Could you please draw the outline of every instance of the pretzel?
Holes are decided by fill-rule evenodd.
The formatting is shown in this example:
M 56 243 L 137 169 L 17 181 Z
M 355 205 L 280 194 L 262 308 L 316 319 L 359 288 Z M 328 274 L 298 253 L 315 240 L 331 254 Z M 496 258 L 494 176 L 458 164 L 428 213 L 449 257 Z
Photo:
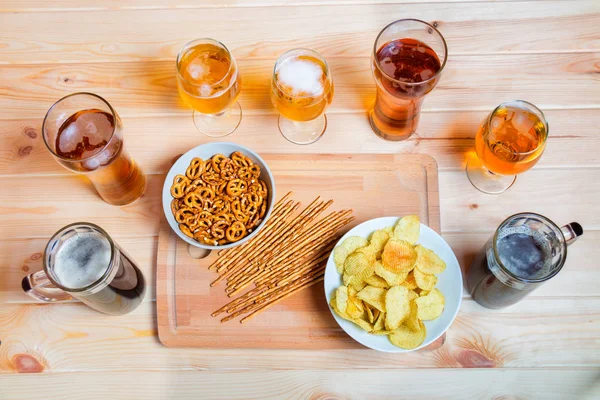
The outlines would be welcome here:
M 227 183 L 226 190 L 227 194 L 231 196 L 238 196 L 245 192 L 247 190 L 248 186 L 246 182 L 240 179 L 233 179 Z
M 193 158 L 190 164 L 186 170 L 186 177 L 192 180 L 198 179 L 203 172 L 204 170 L 204 162 L 202 159 L 198 158 Z
M 243 238 L 246 234 L 246 228 L 243 223 L 239 221 L 235 221 L 226 231 L 226 237 L 230 242 L 234 242 L 238 241 Z
M 201 196 L 197 193 L 196 192 L 192 192 L 187 194 L 186 194 L 184 198 L 184 201 L 187 207 L 192 208 L 203 208 L 203 200 Z
M 183 233 L 199 242 L 214 246 L 235 242 L 240 240 L 261 224 L 266 213 L 268 190 L 265 183 L 259 180 L 261 168 L 240 152 L 235 152 L 229 158 L 219 153 L 207 160 L 193 157 L 184 174 L 175 175 L 170 191 L 173 198 L 171 202 L 171 210 Z
M 217 172 L 204 172 L 201 176 L 203 181 L 204 181 L 209 185 L 215 185 L 215 186 L 220 184 L 224 181 L 223 180 Z
M 222 239 L 225 237 L 226 231 L 229 227 L 230 225 L 227 221 L 223 220 L 220 221 L 216 222 L 211 226 L 211 227 L 210 231 L 213 237 L 217 239 Z
M 211 159 L 211 163 L 213 168 L 215 172 L 220 173 L 220 163 L 227 158 L 224 155 L 220 154 L 215 154 Z

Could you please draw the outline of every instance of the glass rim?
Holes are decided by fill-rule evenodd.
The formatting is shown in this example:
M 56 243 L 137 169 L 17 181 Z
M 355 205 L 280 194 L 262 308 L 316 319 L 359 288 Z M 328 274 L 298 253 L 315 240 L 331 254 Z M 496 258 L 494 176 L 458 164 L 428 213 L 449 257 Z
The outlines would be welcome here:
M 111 143 L 115 135 L 117 126 L 117 120 L 118 116 L 116 112 L 109 102 L 101 96 L 91 92 L 76 92 L 65 96 L 56 101 L 48 110 L 44 118 L 42 125 L 42 134 L 44 142 L 47 148 L 53 155 L 55 157 L 63 161 L 72 163 L 79 162 L 83 162 L 94 158 L 104 151 Z M 46 122 L 53 109 L 65 100 L 75 96 L 91 96 L 98 99 L 108 107 L 114 120 L 114 125 L 109 139 L 108 139 L 106 144 L 91 155 L 85 158 L 78 159 L 74 159 L 62 156 L 52 149 L 47 139 L 47 135 Z
M 384 76 L 391 81 L 400 84 L 410 86 L 417 86 L 429 83 L 431 81 L 439 76 L 444 69 L 448 58 L 448 51 L 447 44 L 444 37 L 437 28 L 425 21 L 413 18 L 408 18 L 404 19 L 401 19 L 391 22 L 382 29 L 377 36 L 374 42 L 372 56 L 374 61 L 373 63 L 380 72 Z M 438 71 L 429 78 L 420 82 L 408 82 L 396 79 L 388 74 L 382 69 L 377 60 L 377 50 L 378 52 L 377 44 L 380 38 L 386 30 L 395 24 L 400 23 L 401 22 L 416 22 L 424 24 L 431 29 L 438 35 L 442 42 L 444 50 L 444 59 Z
M 515 103 L 520 103 L 524 105 L 529 108 L 533 111 L 541 115 L 541 121 L 543 122 L 545 130 L 543 139 L 536 147 L 536 148 L 526 152 L 512 151 L 507 151 L 507 153 L 521 156 L 528 155 L 532 154 L 536 152 L 545 145 L 549 132 L 549 125 L 546 118 L 545 114 L 538 107 L 533 104 L 529 102 L 524 100 L 517 99 L 503 102 L 496 107 L 488 116 L 486 120 L 489 132 L 491 125 L 491 119 L 497 112 L 501 107 L 505 107 L 510 104 Z
M 508 217 L 499 225 L 494 234 L 492 244 L 495 260 L 504 273 L 519 282 L 531 284 L 536 283 L 541 283 L 546 281 L 558 274 L 564 265 L 567 257 L 567 247 L 563 232 L 562 231 L 559 226 L 548 218 L 540 214 L 531 212 L 523 212 L 514 214 Z M 559 265 L 549 274 L 541 278 L 533 279 L 519 277 L 511 272 L 507 267 L 505 267 L 501 261 L 498 253 L 496 244 L 500 230 L 511 220 L 517 217 L 528 217 L 536 217 L 546 224 L 550 226 L 553 230 L 557 231 L 562 239 L 562 258 Z
M 80 292 L 84 292 L 94 288 L 105 280 L 109 276 L 114 267 L 115 243 L 107 232 L 98 225 L 88 222 L 74 222 L 63 227 L 53 234 L 46 245 L 43 256 L 44 269 L 48 278 L 55 286 L 64 291 L 71 293 Z M 53 272 L 48 269 L 47 262 L 48 248 L 51 243 L 67 230 L 75 226 L 83 226 L 90 227 L 103 235 L 109 242 L 111 250 L 110 262 L 103 275 L 92 283 L 81 288 L 69 288 L 59 283 L 54 279 Z
M 287 93 L 279 84 L 275 78 L 278 65 L 282 62 L 288 58 L 290 53 L 299 51 L 309 53 L 317 58 L 322 61 L 325 66 L 325 75 L 327 80 L 330 81 L 332 80 L 329 66 L 325 58 L 319 53 L 313 50 L 306 48 L 301 47 L 291 49 L 285 52 L 279 56 L 273 68 L 272 81 L 277 88 L 283 93 L 292 96 L 291 94 Z M 327 92 L 326 94 L 324 89 L 322 94 L 317 96 L 312 95 L 300 96 L 293 96 L 295 98 L 302 99 L 306 98 L 319 97 L 327 97 Z
M 207 42 L 218 45 L 223 48 L 226 52 L 230 59 L 230 64 L 227 73 L 218 81 L 212 84 L 211 83 L 211 88 L 219 84 L 228 77 L 236 61 L 229 49 L 221 42 L 217 40 L 210 38 L 198 38 L 190 41 L 183 45 L 178 54 L 176 60 L 176 65 L 177 75 L 179 79 L 183 80 L 187 84 L 195 87 L 199 85 L 193 83 L 188 80 L 181 74 L 180 69 L 180 63 L 181 59 L 186 52 L 186 51 L 190 49 L 194 43 L 199 42 Z M 225 90 L 229 90 L 234 83 L 237 79 L 238 70 L 236 68 L 235 75 L 233 75 L 230 83 Z M 209 98 L 214 97 L 221 94 L 209 96 L 201 96 L 198 98 Z

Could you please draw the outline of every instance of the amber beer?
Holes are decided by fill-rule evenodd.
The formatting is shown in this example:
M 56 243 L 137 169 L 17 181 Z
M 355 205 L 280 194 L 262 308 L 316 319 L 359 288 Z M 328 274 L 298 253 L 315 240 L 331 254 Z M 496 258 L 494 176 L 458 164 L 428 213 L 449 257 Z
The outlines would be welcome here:
M 480 161 L 487 169 L 496 174 L 503 175 L 517 175 L 533 167 L 545 149 L 545 143 L 547 135 L 547 125 L 540 110 L 530 108 L 531 104 L 520 101 L 512 101 L 500 105 L 483 121 L 476 135 L 476 151 Z
M 59 100 L 48 112 L 43 124 L 44 139 L 48 148 L 59 163 L 68 169 L 85 175 L 92 183 L 103 200 L 112 205 L 123 205 L 131 203 L 143 194 L 146 183 L 145 175 L 124 148 L 122 125 L 119 117 L 112 107 L 101 97 L 90 93 L 76 93 Z
M 397 21 L 387 26 L 379 35 L 375 43 L 372 64 L 373 73 L 376 84 L 376 101 L 370 113 L 370 122 L 374 132 L 385 139 L 397 141 L 406 139 L 416 131 L 419 120 L 421 106 L 424 98 L 438 83 L 446 58 L 446 48 L 444 39 L 434 27 L 422 21 L 409 19 Z

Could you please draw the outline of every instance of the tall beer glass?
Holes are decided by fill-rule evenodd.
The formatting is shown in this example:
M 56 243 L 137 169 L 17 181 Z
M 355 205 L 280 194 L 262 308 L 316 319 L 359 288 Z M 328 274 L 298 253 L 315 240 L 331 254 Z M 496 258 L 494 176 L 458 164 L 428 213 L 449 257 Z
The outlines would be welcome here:
M 45 143 L 48 149 L 59 163 L 69 170 L 83 174 L 90 180 L 103 200 L 112 205 L 123 205 L 131 203 L 143 194 L 146 183 L 145 175 L 137 164 L 124 148 L 122 124 L 118 114 L 106 100 L 94 93 L 74 93 L 59 100 L 48 111 L 43 122 L 42 130 Z
M 372 69 L 377 88 L 375 104 L 369 115 L 371 127 L 376 134 L 387 140 L 398 141 L 406 139 L 416 131 L 419 121 L 421 106 L 424 98 L 438 83 L 447 60 L 447 49 L 445 40 L 439 31 L 433 26 L 423 21 L 412 19 L 402 19 L 394 22 L 385 27 L 378 35 L 374 45 L 372 57 Z
M 210 137 L 222 137 L 234 132 L 241 122 L 242 114 L 241 107 L 237 101 L 241 88 L 241 79 L 236 61 L 225 45 L 213 39 L 199 39 L 187 43 L 180 51 L 176 61 L 178 90 L 181 97 L 187 105 L 193 109 L 193 118 L 195 125 L 200 132 Z

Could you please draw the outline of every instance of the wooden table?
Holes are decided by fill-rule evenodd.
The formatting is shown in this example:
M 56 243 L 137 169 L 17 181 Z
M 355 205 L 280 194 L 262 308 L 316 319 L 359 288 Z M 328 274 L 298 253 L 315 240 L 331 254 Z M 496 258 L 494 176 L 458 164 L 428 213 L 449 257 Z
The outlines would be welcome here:
M 2 0 L 0 10 L 0 399 L 241 398 L 348 398 L 579 399 L 600 397 L 600 245 L 600 54 L 600 2 L 593 0 L 484 1 L 480 0 L 406 0 L 402 1 L 328 0 L 322 6 L 311 0 L 128 0 Z M 122 317 L 106 317 L 80 304 L 37 305 L 20 291 L 21 276 L 41 268 L 41 252 L 50 235 L 67 223 L 84 220 L 101 224 L 138 261 L 149 280 L 154 281 L 157 234 L 162 212 L 158 193 L 172 158 L 209 139 L 197 133 L 188 110 L 179 101 L 174 78 L 174 56 L 184 43 L 197 37 L 214 37 L 227 44 L 239 61 L 244 84 L 240 100 L 245 114 L 240 128 L 228 138 L 263 153 L 428 153 L 439 163 L 442 233 L 455 251 L 464 269 L 497 225 L 512 212 L 537 211 L 560 223 L 580 221 L 587 232 L 570 250 L 565 270 L 519 305 L 498 312 L 480 308 L 467 294 L 445 345 L 433 351 L 401 355 L 378 354 L 369 350 L 299 351 L 167 349 L 157 342 L 154 287 L 136 312 Z M 149 176 L 146 197 L 126 207 L 113 207 L 102 202 L 87 182 L 57 165 L 44 146 L 40 131 L 42 117 L 55 100 L 74 91 L 91 91 L 106 97 L 118 111 L 124 123 L 127 146 Z M 365 115 L 375 96 L 368 58 L 376 35 L 388 22 L 410 16 L 435 23 L 448 41 L 449 61 L 439 86 L 426 99 L 418 134 L 402 143 L 385 142 L 372 134 Z M 530 100 L 546 112 L 551 130 L 546 152 L 534 169 L 519 177 L 515 186 L 500 196 L 485 195 L 472 188 L 463 171 L 466 158 L 473 149 L 473 137 L 481 118 L 499 103 L 514 98 Z M 336 87 L 325 137 L 312 146 L 294 146 L 279 135 L 268 89 L 271 68 L 280 53 L 300 46 L 318 50 L 330 63 Z

